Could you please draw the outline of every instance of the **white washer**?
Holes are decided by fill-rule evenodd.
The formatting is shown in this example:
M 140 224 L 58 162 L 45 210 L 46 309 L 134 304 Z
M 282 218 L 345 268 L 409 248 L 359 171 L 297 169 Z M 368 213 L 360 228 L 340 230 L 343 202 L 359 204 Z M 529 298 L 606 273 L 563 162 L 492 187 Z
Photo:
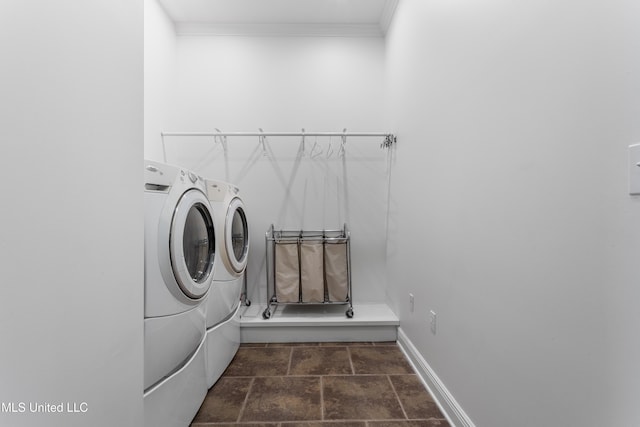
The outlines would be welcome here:
M 239 309 L 249 250 L 249 240 L 248 223 L 243 202 L 239 195 L 239 189 L 231 184 L 219 181 L 206 180 L 206 185 L 208 198 L 213 209 L 218 239 L 218 246 L 215 258 L 212 288 L 207 298 L 207 348 L 206 361 L 207 383 L 209 387 L 214 384 L 234 356 L 240 343 L 239 322 Z
M 193 172 L 173 166 L 145 160 L 145 278 L 144 335 L 144 391 L 145 425 L 164 426 L 188 425 L 197 411 L 206 394 L 205 373 L 206 300 L 214 274 L 215 264 L 215 234 L 214 217 L 206 193 L 206 182 Z

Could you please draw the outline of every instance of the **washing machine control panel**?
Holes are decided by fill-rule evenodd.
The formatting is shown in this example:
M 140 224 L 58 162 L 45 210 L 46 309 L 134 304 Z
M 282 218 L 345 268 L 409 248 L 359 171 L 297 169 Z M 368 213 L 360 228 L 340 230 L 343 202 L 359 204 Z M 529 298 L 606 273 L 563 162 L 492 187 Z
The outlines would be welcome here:
M 206 181 L 206 187 L 208 198 L 211 201 L 219 202 L 223 201 L 225 196 L 226 186 L 222 183 L 214 182 L 210 181 Z
M 194 173 L 190 171 L 185 172 L 184 170 L 181 170 L 181 175 L 183 178 L 184 180 L 185 174 L 191 182 L 195 184 L 198 180 L 199 176 Z

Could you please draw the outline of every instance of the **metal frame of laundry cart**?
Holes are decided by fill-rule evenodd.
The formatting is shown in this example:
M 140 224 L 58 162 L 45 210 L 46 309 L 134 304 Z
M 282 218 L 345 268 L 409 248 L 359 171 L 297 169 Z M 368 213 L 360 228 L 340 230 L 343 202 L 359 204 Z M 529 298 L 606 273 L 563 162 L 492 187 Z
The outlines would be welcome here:
M 267 289 L 267 307 L 262 314 L 264 319 L 269 319 L 278 305 L 317 305 L 336 304 L 349 305 L 345 315 L 350 319 L 354 315 L 352 300 L 350 242 L 350 234 L 346 225 L 340 230 L 275 230 L 273 224 L 265 234 Z

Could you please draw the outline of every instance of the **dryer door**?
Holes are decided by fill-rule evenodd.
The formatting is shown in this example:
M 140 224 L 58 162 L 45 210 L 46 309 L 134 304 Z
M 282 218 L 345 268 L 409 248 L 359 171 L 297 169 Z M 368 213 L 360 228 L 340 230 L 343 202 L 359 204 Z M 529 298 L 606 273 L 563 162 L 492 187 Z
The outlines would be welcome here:
M 237 273 L 242 273 L 246 267 L 249 247 L 249 237 L 247 221 L 242 201 L 238 198 L 234 198 L 229 205 L 225 222 L 225 241 L 227 256 L 233 270 Z
M 183 194 L 175 209 L 172 221 L 170 239 L 170 256 L 173 273 L 180 288 L 189 298 L 198 299 L 204 296 L 208 291 L 213 275 L 213 266 L 215 251 L 215 238 L 214 227 L 209 202 L 203 193 L 197 190 L 191 189 Z

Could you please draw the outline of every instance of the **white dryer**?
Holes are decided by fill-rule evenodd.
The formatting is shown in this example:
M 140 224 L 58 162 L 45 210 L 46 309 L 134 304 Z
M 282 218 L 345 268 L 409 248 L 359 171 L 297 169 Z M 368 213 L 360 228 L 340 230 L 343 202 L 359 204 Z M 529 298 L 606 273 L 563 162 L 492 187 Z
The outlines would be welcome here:
M 206 302 L 215 270 L 215 220 L 206 193 L 205 180 L 192 172 L 173 166 L 145 160 L 145 232 L 144 335 L 144 398 L 145 426 L 171 426 L 188 425 L 197 411 L 206 394 L 205 370 Z
M 244 274 L 248 259 L 249 243 L 248 223 L 243 202 L 239 196 L 239 189 L 231 184 L 219 181 L 206 180 L 206 185 L 208 198 L 213 211 L 218 241 L 218 245 L 215 257 L 213 283 L 211 293 L 208 298 L 207 307 L 207 328 L 212 327 L 229 316 L 239 303 L 244 281 Z
M 207 383 L 209 387 L 218 379 L 235 354 L 240 342 L 239 318 L 240 314 L 240 304 L 249 250 L 249 236 L 248 223 L 243 202 L 239 195 L 239 189 L 231 184 L 219 181 L 206 180 L 206 185 L 208 198 L 213 209 L 218 239 L 218 245 L 215 257 L 213 283 L 207 299 L 207 335 L 206 339 Z

